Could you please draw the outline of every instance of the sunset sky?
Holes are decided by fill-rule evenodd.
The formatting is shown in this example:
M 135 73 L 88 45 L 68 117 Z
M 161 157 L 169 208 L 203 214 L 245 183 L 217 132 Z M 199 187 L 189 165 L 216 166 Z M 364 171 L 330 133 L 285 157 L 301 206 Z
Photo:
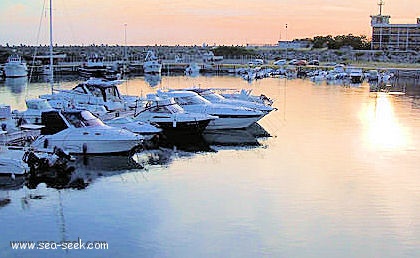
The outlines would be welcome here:
M 349 34 L 370 36 L 371 32 L 369 15 L 378 13 L 378 0 L 349 0 L 345 1 L 329 0 L 222 0 L 118 0 L 54 0 L 54 42 L 59 45 L 80 44 L 124 44 L 125 26 L 128 45 L 195 45 L 207 44 L 228 45 L 260 44 L 264 43 L 273 44 L 280 40 L 310 37 L 321 35 L 334 35 Z M 48 6 L 48 0 L 0 0 L 0 44 L 20 44 L 33 45 L 37 43 L 48 44 L 48 11 L 41 12 L 45 1 Z M 416 23 L 416 18 L 420 16 L 420 0 L 386 0 L 383 13 L 391 15 L 391 23 Z M 37 40 L 38 29 L 41 34 Z M 287 32 L 284 24 L 288 24 Z

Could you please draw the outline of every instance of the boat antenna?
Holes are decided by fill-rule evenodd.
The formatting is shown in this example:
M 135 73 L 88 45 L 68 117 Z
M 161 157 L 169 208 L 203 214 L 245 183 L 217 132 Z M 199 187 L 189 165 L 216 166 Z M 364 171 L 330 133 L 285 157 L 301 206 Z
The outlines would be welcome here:
M 380 0 L 378 4 L 379 6 L 379 15 L 382 16 L 382 9 L 385 4 L 384 0 Z
M 53 90 L 54 83 L 53 64 L 53 33 L 52 14 L 52 8 L 53 8 L 52 4 L 52 0 L 50 0 L 50 8 L 49 12 L 50 16 L 50 44 L 49 48 L 50 54 L 50 62 L 49 66 L 50 74 L 50 83 L 52 94 L 54 93 Z

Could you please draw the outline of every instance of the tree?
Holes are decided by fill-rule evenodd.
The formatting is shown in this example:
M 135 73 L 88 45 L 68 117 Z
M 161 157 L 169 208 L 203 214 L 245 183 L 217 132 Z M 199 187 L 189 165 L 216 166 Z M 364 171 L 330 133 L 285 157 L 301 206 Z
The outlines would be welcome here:
M 329 36 L 317 36 L 312 40 L 313 44 L 313 48 L 323 48 L 328 47 L 328 46 L 331 42 L 333 39 L 331 35 L 327 35 Z
M 232 56 L 237 56 L 254 55 L 256 54 L 254 50 L 250 49 L 247 49 L 243 47 L 235 46 L 220 46 L 212 50 L 215 55 L 227 57 Z
M 313 42 L 313 48 L 321 48 L 328 47 L 328 49 L 339 49 L 344 46 L 351 46 L 353 49 L 358 50 L 366 50 L 370 49 L 370 42 L 365 35 L 359 36 L 355 36 L 351 34 L 347 34 L 349 35 L 340 35 L 333 37 L 331 35 L 325 36 L 318 36 L 314 37 Z

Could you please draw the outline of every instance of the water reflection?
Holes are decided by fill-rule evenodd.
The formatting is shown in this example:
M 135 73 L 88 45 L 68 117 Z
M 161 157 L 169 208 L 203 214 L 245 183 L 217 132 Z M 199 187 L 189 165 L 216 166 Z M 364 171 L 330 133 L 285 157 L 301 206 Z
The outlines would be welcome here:
M 172 134 L 170 135 L 163 135 L 160 140 L 159 145 L 165 148 L 173 149 L 191 153 L 210 152 L 214 151 L 203 137 L 202 135 L 196 135 L 176 134 Z
M 119 175 L 134 170 L 141 171 L 148 170 L 154 166 L 166 166 L 170 164 L 174 157 L 191 157 L 200 153 L 207 152 L 217 152 L 212 146 L 221 146 L 234 149 L 241 147 L 256 147 L 260 146 L 258 139 L 262 137 L 269 137 L 270 135 L 260 124 L 255 124 L 246 129 L 205 131 L 202 136 L 178 135 L 163 135 L 158 147 L 150 149 L 144 149 L 128 156 L 121 155 L 117 156 L 76 156 L 74 160 L 67 162 L 65 167 L 62 166 L 43 170 L 31 170 L 25 181 L 25 185 L 30 189 L 36 189 L 40 183 L 44 183 L 47 187 L 59 189 L 67 188 L 78 189 L 84 189 L 99 178 Z
M 0 176 L 0 208 L 4 207 L 10 204 L 12 199 L 9 195 L 9 191 L 17 190 L 22 188 L 24 184 L 25 180 L 24 177 L 17 177 L 13 179 L 9 176 Z
M 260 146 L 258 139 L 264 137 L 270 137 L 270 135 L 262 126 L 256 123 L 251 126 L 245 129 L 218 130 L 210 130 L 204 132 L 203 137 L 207 143 L 211 145 L 222 146 L 229 146 L 233 147 L 242 146 Z
M 419 84 L 420 86 L 420 78 L 406 78 L 404 79 L 400 78 L 396 78 L 398 79 L 394 82 L 396 86 L 406 93 L 406 95 L 413 96 L 420 96 L 420 89 Z
M 380 96 L 370 92 L 366 83 L 359 88 L 347 88 L 332 86 L 313 86 L 308 80 L 289 80 L 272 78 L 256 81 L 251 85 L 239 78 L 223 76 L 193 78 L 196 83 L 208 87 L 253 89 L 254 94 L 265 94 L 276 99 L 274 105 L 282 111 L 271 113 L 260 122 L 269 132 L 278 136 L 267 139 L 256 138 L 264 147 L 244 147 L 218 139 L 217 144 L 231 144 L 219 148 L 204 138 L 204 142 L 217 152 L 198 153 L 182 151 L 178 148 L 158 148 L 168 155 L 154 164 L 154 156 L 132 156 L 137 163 L 151 163 L 150 170 L 132 168 L 126 165 L 127 159 L 114 161 L 119 169 L 114 171 L 105 164 L 106 157 L 79 161 L 73 179 L 86 191 L 49 189 L 44 182 L 33 190 L 26 189 L 2 191 L 6 200 L 5 207 L 0 209 L 3 224 L 1 238 L 3 257 L 23 256 L 42 257 L 47 253 L 51 256 L 84 257 L 92 256 L 153 257 L 194 257 L 211 253 L 215 256 L 224 256 L 228 253 L 236 256 L 305 257 L 309 256 L 358 257 L 418 257 L 419 231 L 416 222 L 420 221 L 418 210 L 419 182 L 418 164 L 419 150 L 419 109 L 413 108 L 413 102 L 419 105 L 418 97 L 386 95 Z M 107 240 L 111 249 L 99 252 L 69 251 L 44 251 L 34 252 L 11 250 L 7 241 L 21 238 L 22 234 L 30 241 L 68 239 Z M 149 93 L 155 91 L 140 77 L 120 86 L 126 94 Z M 184 88 L 192 82 L 183 77 L 165 77 L 165 83 L 172 88 Z M 35 96 L 48 91 L 48 86 L 30 85 L 29 93 Z M 396 135 L 399 143 L 377 143 Z M 18 202 L 22 199 L 30 207 L 22 209 Z M 7 95 L 3 95 L 3 102 L 14 101 Z M 147 181 L 137 181 L 147 175 Z M 264 136 L 263 132 L 251 134 Z M 77 82 L 71 82 L 68 89 Z M 406 140 L 409 148 L 403 146 Z
M 145 74 L 144 77 L 145 81 L 152 87 L 154 87 L 158 86 L 161 82 L 162 78 L 160 74 Z
M 367 126 L 366 133 L 367 140 L 371 148 L 384 150 L 387 149 L 392 149 L 397 150 L 406 148 L 409 142 L 408 136 L 403 127 L 399 122 L 395 115 L 393 103 L 393 96 L 385 93 L 378 92 L 375 95 L 367 110 L 363 111 L 365 115 L 363 119 Z
M 27 176 L 25 184 L 30 189 L 35 189 L 41 183 L 45 183 L 47 187 L 59 189 L 66 188 L 83 189 L 96 180 L 101 177 L 108 177 L 122 174 L 136 169 L 140 171 L 144 168 L 157 165 L 161 166 L 167 164 L 171 161 L 172 152 L 164 150 L 157 149 L 155 150 L 145 150 L 132 155 L 106 156 L 78 156 L 72 161 L 68 163 L 66 169 L 53 169 L 41 171 L 32 171 Z
M 20 77 L 18 78 L 6 78 L 5 81 L 5 86 L 9 88 L 10 89 L 12 93 L 17 94 L 24 92 L 25 88 L 26 89 L 28 81 L 27 77 Z

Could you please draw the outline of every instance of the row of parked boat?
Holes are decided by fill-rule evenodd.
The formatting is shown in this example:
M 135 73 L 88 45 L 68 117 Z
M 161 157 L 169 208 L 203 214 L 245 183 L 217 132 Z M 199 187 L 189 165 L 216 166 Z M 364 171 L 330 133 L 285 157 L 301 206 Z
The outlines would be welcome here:
M 364 72 L 362 68 L 350 67 L 345 68 L 345 65 L 336 65 L 333 70 L 326 71 L 322 70 L 318 70 L 307 72 L 305 76 L 316 82 L 323 81 L 327 81 L 346 80 L 353 84 L 357 84 L 361 83 L 366 80 L 370 82 L 389 83 L 394 77 L 394 73 L 386 71 L 384 72 L 380 72 L 377 70 L 371 70 Z
M 315 82 L 327 81 L 328 82 L 342 81 L 355 84 L 359 84 L 366 80 L 370 82 L 378 82 L 378 84 L 389 84 L 395 75 L 391 72 L 386 71 L 381 73 L 377 70 L 370 70 L 365 72 L 362 68 L 354 67 L 351 66 L 347 67 L 342 64 L 334 65 L 334 68 L 329 70 L 320 69 L 314 70 L 307 70 L 300 67 L 291 66 L 287 67 L 282 67 L 275 69 L 268 67 L 260 67 L 260 66 L 244 68 L 238 68 L 231 71 L 240 76 L 245 80 L 251 82 L 254 80 L 277 76 L 288 78 L 308 78 Z
M 70 155 L 109 154 L 115 154 L 135 152 L 158 144 L 159 137 L 190 137 L 194 135 L 200 135 L 206 130 L 240 129 L 249 127 L 274 110 L 272 106 L 273 101 L 264 95 L 256 96 L 246 91 L 217 93 L 216 89 L 191 88 L 180 90 L 172 90 L 158 91 L 143 98 L 135 96 L 127 96 L 120 93 L 117 86 L 122 81 L 106 81 L 102 79 L 91 79 L 79 84 L 70 90 L 56 90 L 37 99 L 30 99 L 26 100 L 27 110 L 23 111 L 12 111 L 10 106 L 0 106 L 1 140 L 4 145 L 28 145 L 32 153 L 52 154 L 60 150 Z M 4 163 L 4 172 L 10 164 L 3 159 L 11 160 L 2 154 L 0 160 L 0 168 Z M 12 156 L 17 153 L 22 156 L 25 151 L 9 151 Z
M 96 54 L 91 54 L 86 60 L 78 69 L 79 75 L 86 78 L 95 77 L 101 77 L 110 80 L 121 79 L 123 73 L 129 72 L 129 66 L 119 62 L 115 62 L 111 65 L 104 64 L 104 58 Z M 27 77 L 29 73 L 27 63 L 16 53 L 14 53 L 8 57 L 7 61 L 4 65 L 3 69 L 0 69 L 0 77 L 12 78 L 23 77 Z M 133 66 L 139 65 L 143 67 L 144 74 L 161 74 L 162 65 L 153 51 L 148 51 L 144 61 L 138 64 L 133 64 Z M 42 70 L 35 72 L 50 76 L 51 73 L 49 65 L 41 66 Z

